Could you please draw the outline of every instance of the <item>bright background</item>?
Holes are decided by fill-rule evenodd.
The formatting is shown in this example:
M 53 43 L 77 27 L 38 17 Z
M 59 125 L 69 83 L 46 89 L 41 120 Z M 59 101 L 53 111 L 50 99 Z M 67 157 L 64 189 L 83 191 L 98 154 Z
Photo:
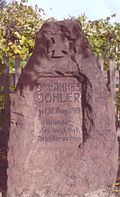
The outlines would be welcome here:
M 117 14 L 116 18 L 113 20 L 120 22 L 120 0 L 28 0 L 29 4 L 33 6 L 36 4 L 40 7 L 43 8 L 46 14 L 45 19 L 50 18 L 48 17 L 53 17 L 60 20 L 66 18 L 70 17 L 68 16 L 76 17 L 80 15 L 85 13 L 85 15 L 89 18 L 87 19 L 93 20 L 102 18 L 106 18 L 106 17 L 111 15 L 115 13 Z M 21 0 L 17 0 L 19 1 Z

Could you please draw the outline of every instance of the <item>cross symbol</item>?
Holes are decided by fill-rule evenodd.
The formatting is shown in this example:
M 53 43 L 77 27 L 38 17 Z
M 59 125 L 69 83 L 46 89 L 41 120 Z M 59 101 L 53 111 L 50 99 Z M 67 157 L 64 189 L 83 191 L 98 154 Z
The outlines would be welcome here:
M 52 37 L 50 38 L 50 42 L 48 46 L 48 55 L 49 53 L 51 54 L 51 58 L 60 58 L 64 57 L 65 54 L 69 54 L 68 53 L 70 49 L 70 44 L 68 40 L 65 36 L 61 34 L 62 35 L 55 35 L 55 37 Z

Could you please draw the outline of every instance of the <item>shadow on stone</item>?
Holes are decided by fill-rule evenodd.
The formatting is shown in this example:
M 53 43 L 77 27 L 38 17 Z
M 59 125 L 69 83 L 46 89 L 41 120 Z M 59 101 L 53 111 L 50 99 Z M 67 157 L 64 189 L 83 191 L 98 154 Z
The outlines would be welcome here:
M 1 111 L 0 116 L 1 123 L 0 134 L 0 192 L 2 193 L 2 197 L 6 197 L 7 189 L 7 173 L 8 163 L 7 159 L 8 145 L 9 136 L 10 126 L 10 100 L 6 100 L 8 101 L 6 102 L 4 107 L 6 107 Z

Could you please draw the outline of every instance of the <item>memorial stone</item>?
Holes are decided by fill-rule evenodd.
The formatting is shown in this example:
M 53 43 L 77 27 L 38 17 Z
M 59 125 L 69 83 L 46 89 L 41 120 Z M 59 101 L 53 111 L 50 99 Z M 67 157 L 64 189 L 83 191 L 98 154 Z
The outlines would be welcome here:
M 98 190 L 103 186 L 111 186 L 115 182 L 117 167 L 117 141 L 115 129 L 115 121 L 111 97 L 110 93 L 107 88 L 101 71 L 98 65 L 89 43 L 81 29 L 79 22 L 72 20 L 45 23 L 37 35 L 35 46 L 33 53 L 22 73 L 20 77 L 15 91 L 11 97 L 11 126 L 8 147 L 8 197 L 13 195 L 17 196 L 27 195 L 31 197 L 34 196 L 56 197 L 65 196 L 77 196 L 82 197 L 85 193 L 89 193 L 93 191 Z

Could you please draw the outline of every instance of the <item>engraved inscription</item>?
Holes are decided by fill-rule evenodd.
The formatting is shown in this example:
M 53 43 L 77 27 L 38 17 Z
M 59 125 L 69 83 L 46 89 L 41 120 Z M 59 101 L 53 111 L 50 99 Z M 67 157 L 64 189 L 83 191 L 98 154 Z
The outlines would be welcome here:
M 39 142 L 43 145 L 54 145 L 54 147 L 60 147 L 64 144 L 66 146 L 77 143 L 79 145 L 82 141 L 82 118 L 81 95 L 81 85 L 76 79 L 71 77 L 67 77 L 53 78 L 48 77 L 46 78 L 40 78 L 39 80 L 39 84 L 37 87 L 35 94 L 35 109 L 36 113 L 35 118 L 34 124 L 35 122 L 34 128 L 37 140 Z

